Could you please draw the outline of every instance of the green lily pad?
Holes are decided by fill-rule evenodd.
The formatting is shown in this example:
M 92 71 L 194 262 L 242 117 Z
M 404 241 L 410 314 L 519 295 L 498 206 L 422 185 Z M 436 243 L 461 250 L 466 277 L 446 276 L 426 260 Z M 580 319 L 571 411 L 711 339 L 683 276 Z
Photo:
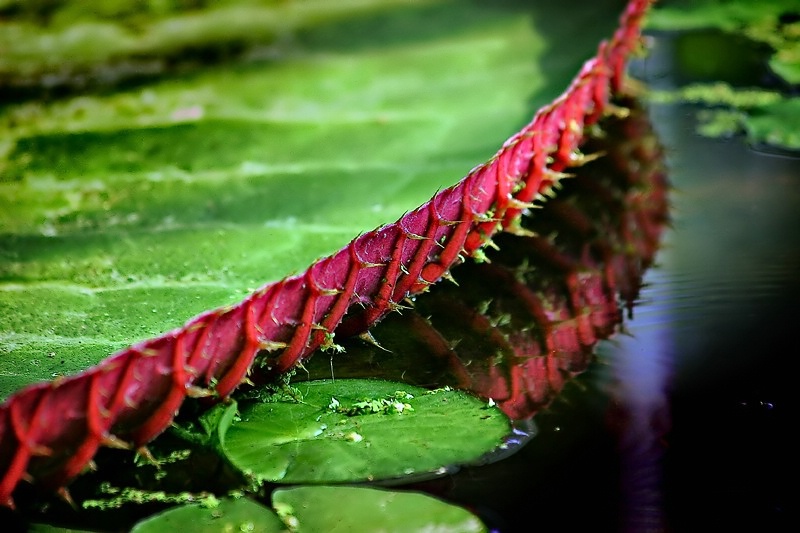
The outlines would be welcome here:
M 162 77 L 142 85 L 48 101 L 12 102 L 0 108 L 0 400 L 30 383 L 73 374 L 134 343 L 179 327 L 201 312 L 235 303 L 263 284 L 303 270 L 316 259 L 336 251 L 360 233 L 395 220 L 487 159 L 542 106 L 559 94 L 618 21 L 619 1 L 591 2 L 564 16 L 562 5 L 548 3 L 367 0 L 356 2 L 266 2 L 291 12 L 291 37 L 272 56 Z M 79 43 L 105 42 L 112 24 L 117 34 L 139 26 L 145 39 L 154 29 L 178 25 L 153 52 L 174 50 L 167 37 L 214 35 L 203 47 L 224 46 L 226 37 L 183 27 L 172 9 L 154 22 L 140 12 L 133 24 L 111 14 L 98 23 L 74 1 L 70 12 L 43 29 L 26 20 L 1 39 L 58 44 L 70 32 L 98 32 L 78 39 Z M 45 48 L 23 45 L 24 54 L 9 56 L 14 72 L 46 70 L 52 56 Z M 101 56 L 75 56 L 83 62 L 108 62 L 107 52 L 136 54 L 136 41 L 124 41 L 81 50 Z M 190 14 L 219 25 L 219 12 Z M 255 2 L 239 2 L 243 10 Z
M 306 486 L 277 490 L 272 495 L 273 510 L 247 498 L 223 498 L 215 508 L 197 504 L 188 504 L 169 509 L 141 521 L 134 526 L 131 533 L 150 533 L 171 532 L 178 528 L 190 527 L 192 532 L 252 532 L 267 533 L 291 531 L 298 533 L 324 531 L 328 532 L 377 531 L 392 532 L 455 531 L 467 533 L 488 531 L 479 518 L 465 509 L 419 492 L 399 491 L 362 487 L 334 486 Z M 44 525 L 39 531 L 70 531 Z
M 296 399 L 283 397 L 273 402 L 252 404 L 240 409 L 241 420 L 232 424 L 222 439 L 222 450 L 234 466 L 262 481 L 286 483 L 329 483 L 385 480 L 441 474 L 458 465 L 469 464 L 504 445 L 503 440 L 511 431 L 509 420 L 500 410 L 464 392 L 448 389 L 432 391 L 395 382 L 353 379 L 303 382 L 296 386 L 301 396 Z
M 399 492 L 361 487 L 307 486 L 276 490 L 272 498 L 273 505 L 286 522 L 298 533 L 324 531 L 331 533 L 361 531 L 397 532 L 401 533 L 438 531 L 471 532 L 483 532 L 488 530 L 480 519 L 463 508 L 449 504 L 427 495 L 414 492 Z
M 135 533 L 173 533 L 177 529 L 188 530 L 193 533 L 246 532 L 260 533 L 285 532 L 286 528 L 279 516 L 272 510 L 249 499 L 244 498 L 232 499 L 221 499 L 218 506 L 210 507 L 198 504 L 189 504 L 169 509 L 146 519 L 136 524 L 131 531 Z

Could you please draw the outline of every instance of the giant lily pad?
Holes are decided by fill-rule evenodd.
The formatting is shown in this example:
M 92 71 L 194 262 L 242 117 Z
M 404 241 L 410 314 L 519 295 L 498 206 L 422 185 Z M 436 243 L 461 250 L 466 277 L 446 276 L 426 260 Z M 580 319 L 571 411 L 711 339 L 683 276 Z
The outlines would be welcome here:
M 132 343 L 178 327 L 202 311 L 236 302 L 263 284 L 306 268 L 314 259 L 337 250 L 361 232 L 395 220 L 484 161 L 542 105 L 558 94 L 617 22 L 619 1 L 589 2 L 565 16 L 560 5 L 548 3 L 365 0 L 356 12 L 345 15 L 337 2 L 313 2 L 314 9 L 296 10 L 291 28 L 299 28 L 274 54 L 248 63 L 235 63 L 104 94 L 88 94 L 51 102 L 20 102 L 0 110 L 0 399 L 27 384 L 77 372 Z M 75 19 L 74 31 L 106 31 Z
M 263 481 L 287 483 L 326 483 L 383 480 L 447 472 L 450 467 L 477 461 L 484 455 L 504 445 L 503 440 L 511 431 L 509 421 L 499 409 L 463 392 L 447 389 L 430 391 L 400 383 L 374 380 L 327 380 L 298 383 L 299 397 L 264 403 L 259 402 L 241 409 L 241 420 L 232 424 L 221 439 L 223 451 L 235 466 Z

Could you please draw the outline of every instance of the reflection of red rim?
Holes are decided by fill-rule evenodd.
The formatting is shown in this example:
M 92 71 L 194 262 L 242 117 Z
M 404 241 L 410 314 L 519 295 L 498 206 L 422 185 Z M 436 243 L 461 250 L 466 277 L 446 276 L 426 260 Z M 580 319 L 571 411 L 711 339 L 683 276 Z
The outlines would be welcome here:
M 457 184 L 438 193 L 428 202 L 397 221 L 360 236 L 339 252 L 314 263 L 305 273 L 263 287 L 236 306 L 206 312 L 178 329 L 124 350 L 83 373 L 59 380 L 32 385 L 12 395 L 0 408 L 0 504 L 13 507 L 12 495 L 20 479 L 29 479 L 67 495 L 64 486 L 86 466 L 101 445 L 121 445 L 126 438 L 132 448 L 141 448 L 168 427 L 186 395 L 203 394 L 226 398 L 245 380 L 258 354 L 264 370 L 273 376 L 288 371 L 316 350 L 330 345 L 332 332 L 364 332 L 410 295 L 420 293 L 442 278 L 462 257 L 478 253 L 499 230 L 519 231 L 519 217 L 526 207 L 552 194 L 563 170 L 580 164 L 583 158 L 578 150 L 585 128 L 610 111 L 609 95 L 622 93 L 626 59 L 639 46 L 640 24 L 651 1 L 631 0 L 612 39 L 602 44 L 596 56 L 587 62 L 567 90 L 554 102 L 537 112 L 532 122 L 506 142 L 491 161 L 477 167 Z M 350 316 L 337 328 L 354 304 L 361 304 L 365 311 Z
M 605 155 L 579 169 L 545 208 L 523 221 L 530 236 L 498 235 L 499 249 L 486 254 L 491 262 L 470 262 L 452 271 L 458 285 L 437 285 L 405 315 L 413 315 L 413 326 L 402 330 L 422 348 L 448 365 L 447 375 L 437 379 L 492 400 L 513 420 L 526 420 L 548 406 L 570 379 L 588 368 L 597 342 L 612 335 L 622 321 L 622 307 L 631 308 L 637 296 L 644 272 L 653 262 L 668 217 L 667 182 L 662 149 L 643 110 L 633 100 L 622 102 L 631 113 L 623 119 L 603 119 L 603 137 L 588 137 L 583 148 Z M 399 339 L 384 345 L 395 354 L 408 351 Z M 374 329 L 383 342 L 382 328 L 389 320 Z

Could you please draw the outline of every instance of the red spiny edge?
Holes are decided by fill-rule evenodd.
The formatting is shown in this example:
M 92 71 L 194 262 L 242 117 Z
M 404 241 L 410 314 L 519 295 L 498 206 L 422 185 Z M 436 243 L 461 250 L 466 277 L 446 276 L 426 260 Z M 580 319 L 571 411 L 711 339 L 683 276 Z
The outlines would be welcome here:
M 271 375 L 286 373 L 318 349 L 332 347 L 333 334 L 346 335 L 364 332 L 408 297 L 423 292 L 465 257 L 478 255 L 497 231 L 522 231 L 518 218 L 536 202 L 553 195 L 564 170 L 583 162 L 579 149 L 585 129 L 613 110 L 610 95 L 623 93 L 626 59 L 639 47 L 641 22 L 652 0 L 631 0 L 620 18 L 620 24 L 610 41 L 601 43 L 597 55 L 587 62 L 564 93 L 539 111 L 528 125 L 509 139 L 491 160 L 478 166 L 457 184 L 441 191 L 429 201 L 392 223 L 361 235 L 337 253 L 317 261 L 304 273 L 266 285 L 235 306 L 205 312 L 179 329 L 129 347 L 80 374 L 29 386 L 15 393 L 0 406 L 0 505 L 13 507 L 13 493 L 20 480 L 32 481 L 50 490 L 59 490 L 88 466 L 100 446 L 141 448 L 170 425 L 185 397 L 199 393 L 226 399 L 247 377 L 258 357 L 261 368 Z
M 637 297 L 644 271 L 651 266 L 668 216 L 667 185 L 662 149 L 635 100 L 625 99 L 622 104 L 630 106 L 630 115 L 621 120 L 604 120 L 604 136 L 590 138 L 591 148 L 606 154 L 601 164 L 576 170 L 574 181 L 534 217 L 523 222 L 535 233 L 519 238 L 498 234 L 499 250 L 492 250 L 490 262 L 473 262 L 453 271 L 460 286 L 436 286 L 427 297 L 416 300 L 414 311 L 403 313 L 403 319 L 417 318 L 409 332 L 441 361 L 447 361 L 449 384 L 492 401 L 512 420 L 526 420 L 547 408 L 571 379 L 585 370 L 594 359 L 594 345 L 615 332 L 623 317 L 620 302 L 630 306 Z M 455 340 L 452 336 L 451 323 L 462 324 Z

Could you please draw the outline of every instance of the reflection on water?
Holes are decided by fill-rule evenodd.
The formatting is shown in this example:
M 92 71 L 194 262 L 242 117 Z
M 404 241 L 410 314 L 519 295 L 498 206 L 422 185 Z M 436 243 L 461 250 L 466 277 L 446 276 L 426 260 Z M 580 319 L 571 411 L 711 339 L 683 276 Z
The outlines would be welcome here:
M 648 110 L 661 143 L 666 146 L 671 192 L 670 227 L 624 326 L 625 332 L 599 344 L 598 360 L 574 381 L 564 383 L 558 399 L 537 406 L 538 435 L 513 457 L 421 487 L 478 510 L 488 523 L 502 531 L 556 530 L 627 531 L 713 531 L 749 528 L 755 531 L 792 531 L 798 524 L 797 506 L 788 489 L 796 460 L 790 434 L 799 414 L 794 373 L 790 372 L 800 297 L 800 185 L 800 159 L 772 156 L 749 149 L 738 140 L 711 140 L 695 136 L 694 108 L 661 104 Z M 436 383 L 448 371 L 461 346 L 441 335 L 440 324 L 412 342 L 421 355 L 415 362 L 380 350 L 366 353 L 351 345 L 343 358 L 334 362 L 334 371 L 346 374 L 349 356 L 360 365 L 370 360 L 365 376 L 379 370 L 419 383 Z M 670 56 L 657 46 L 638 74 L 652 85 L 671 83 L 661 75 L 669 70 Z M 379 340 L 390 345 L 394 327 L 402 336 L 409 326 L 392 325 L 420 319 L 408 314 L 380 325 Z M 329 377 L 331 369 L 326 365 L 320 377 Z M 424 346 L 439 346 L 437 356 Z
M 670 149 L 671 179 L 678 190 L 674 195 L 674 227 L 659 258 L 660 267 L 653 271 L 652 286 L 643 293 L 645 300 L 628 326 L 640 343 L 642 352 L 657 354 L 674 376 L 669 397 L 673 430 L 667 435 L 663 491 L 666 495 L 666 512 L 675 531 L 698 531 L 707 528 L 754 527 L 759 531 L 783 531 L 797 519 L 797 509 L 781 487 L 789 483 L 787 467 L 794 462 L 794 452 L 788 449 L 790 420 L 797 416 L 797 404 L 790 393 L 795 387 L 788 369 L 793 356 L 791 333 L 796 326 L 799 264 L 797 231 L 800 209 L 800 160 L 780 159 L 757 153 L 734 141 L 715 141 L 692 136 L 693 122 L 686 108 L 677 107 L 652 110 L 663 141 Z M 647 379 L 651 373 L 643 373 L 637 379 Z M 752 408 L 769 404 L 773 409 Z
M 372 334 L 379 339 L 382 347 L 347 344 L 346 357 L 333 360 L 340 376 L 377 375 L 433 387 L 449 385 L 465 389 L 497 404 L 512 420 L 528 420 L 548 406 L 569 381 L 590 365 L 596 343 L 612 334 L 637 298 L 642 276 L 658 248 L 668 209 L 663 153 L 642 110 L 633 102 L 625 102 L 632 107 L 628 119 L 607 119 L 603 136 L 592 137 L 582 148 L 587 153 L 601 153 L 605 156 L 573 170 L 575 177 L 563 181 L 557 196 L 524 222 L 527 235 L 500 234 L 485 261 L 469 261 L 453 270 L 454 284 L 439 284 L 415 301 L 412 309 L 373 328 Z M 320 366 L 309 363 L 310 376 L 318 376 Z M 347 368 L 348 360 L 357 367 Z
M 660 245 L 668 208 L 663 152 L 644 113 L 635 102 L 626 102 L 632 109 L 629 119 L 604 123 L 605 135 L 592 139 L 583 151 L 605 153 L 605 157 L 576 170 L 577 177 L 567 180 L 557 196 L 524 222 L 535 236 L 498 236 L 499 249 L 488 254 L 490 262 L 468 262 L 452 271 L 457 284 L 438 285 L 416 300 L 414 307 L 386 320 L 371 330 L 382 346 L 343 340 L 347 352 L 328 361 L 323 355 L 307 362 L 308 378 L 379 376 L 429 386 L 450 385 L 467 389 L 495 402 L 513 419 L 522 423 L 548 410 L 569 387 L 582 384 L 574 379 L 592 367 L 597 342 L 617 332 L 624 314 L 637 316 L 641 280 Z M 661 522 L 659 486 L 662 438 L 670 426 L 665 392 L 670 373 L 661 353 L 639 354 L 642 339 L 622 337 L 611 366 L 615 403 L 605 414 L 617 444 L 622 478 L 614 483 L 625 491 L 623 512 L 632 515 L 634 526 L 645 520 L 653 525 Z M 485 520 L 502 531 L 511 531 L 519 521 L 514 517 L 528 506 L 515 500 L 525 496 L 525 484 L 565 477 L 565 471 L 540 477 L 536 459 L 529 456 L 528 450 L 546 450 L 553 435 L 569 435 L 577 426 L 568 418 L 558 427 L 550 426 L 523 448 L 510 447 L 517 455 L 486 458 L 491 463 L 424 485 L 425 489 L 478 509 Z
M 794 356 L 792 337 L 798 314 L 796 305 L 800 298 L 800 234 L 800 158 L 778 157 L 750 149 L 737 139 L 715 140 L 695 136 L 695 108 L 676 105 L 653 106 L 649 111 L 661 141 L 666 147 L 672 185 L 672 228 L 657 259 L 658 266 L 649 271 L 633 319 L 626 323 L 632 338 L 620 338 L 608 357 L 617 381 L 611 396 L 628 412 L 637 412 L 640 426 L 650 429 L 629 441 L 629 452 L 622 455 L 627 523 L 635 531 L 668 530 L 677 531 L 737 530 L 788 531 L 798 528 L 798 510 L 787 488 L 796 452 L 790 448 L 789 433 L 798 413 L 793 372 L 787 371 Z M 638 74 L 652 86 L 665 88 L 675 81 L 663 73 L 678 71 L 669 39 L 659 39 Z M 664 417 L 669 417 L 669 431 L 664 431 Z M 635 434 L 629 429 L 622 433 L 628 438 Z
M 668 397 L 672 374 L 672 335 L 669 327 L 661 327 L 658 322 L 661 318 L 649 314 L 656 322 L 647 323 L 647 310 L 651 304 L 659 305 L 645 288 L 642 299 L 638 302 L 628 330 L 630 334 L 616 337 L 612 354 L 606 355 L 611 364 L 614 384 L 610 392 L 614 402 L 611 409 L 615 417 L 620 459 L 622 527 L 626 531 L 663 531 L 666 524 L 663 508 L 663 458 L 666 446 L 665 438 L 671 427 L 671 415 Z M 656 268 L 646 278 L 653 288 L 658 287 L 663 279 L 663 271 Z M 669 306 L 663 306 L 660 312 L 669 312 Z

